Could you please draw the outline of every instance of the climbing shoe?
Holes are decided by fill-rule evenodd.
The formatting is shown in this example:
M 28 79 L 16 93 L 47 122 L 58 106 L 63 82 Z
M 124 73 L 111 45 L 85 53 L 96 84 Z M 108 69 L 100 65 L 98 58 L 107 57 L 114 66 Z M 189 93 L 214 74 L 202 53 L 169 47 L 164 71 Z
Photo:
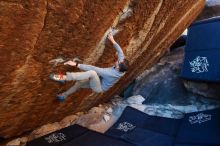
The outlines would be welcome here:
M 57 95 L 56 98 L 60 101 L 62 102 L 65 101 L 65 96 L 61 95 Z
M 50 74 L 50 79 L 61 83 L 65 83 L 64 75 L 60 74 L 59 75 L 57 74 Z

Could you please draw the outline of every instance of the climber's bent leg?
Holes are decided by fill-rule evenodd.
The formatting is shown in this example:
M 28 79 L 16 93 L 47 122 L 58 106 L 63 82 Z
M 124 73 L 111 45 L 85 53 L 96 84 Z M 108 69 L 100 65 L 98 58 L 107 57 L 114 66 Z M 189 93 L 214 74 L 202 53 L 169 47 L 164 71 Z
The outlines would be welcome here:
M 83 81 L 78 81 L 71 87 L 66 91 L 60 94 L 61 96 L 65 96 L 63 97 L 65 98 L 71 94 L 75 92 L 81 88 L 89 88 L 90 87 L 89 82 L 89 80 L 81 80 Z
M 101 82 L 99 77 L 95 71 L 91 70 L 90 71 L 82 72 L 73 73 L 67 72 L 66 75 L 66 79 L 67 81 L 76 80 L 76 81 L 87 80 L 85 79 L 89 80 L 89 83 L 90 87 L 93 91 L 98 93 L 103 92 L 102 88 L 101 87 Z

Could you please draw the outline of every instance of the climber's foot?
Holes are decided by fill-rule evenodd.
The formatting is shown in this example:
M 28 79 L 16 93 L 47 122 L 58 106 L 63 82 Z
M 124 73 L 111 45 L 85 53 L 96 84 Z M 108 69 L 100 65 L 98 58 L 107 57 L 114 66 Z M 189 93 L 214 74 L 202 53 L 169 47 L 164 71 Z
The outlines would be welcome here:
M 60 94 L 59 93 L 56 97 L 58 100 L 62 102 L 66 100 L 65 99 L 66 97 L 64 95 Z
M 65 83 L 66 77 L 66 75 L 58 74 L 50 74 L 50 79 L 51 79 L 58 82 L 63 83 Z

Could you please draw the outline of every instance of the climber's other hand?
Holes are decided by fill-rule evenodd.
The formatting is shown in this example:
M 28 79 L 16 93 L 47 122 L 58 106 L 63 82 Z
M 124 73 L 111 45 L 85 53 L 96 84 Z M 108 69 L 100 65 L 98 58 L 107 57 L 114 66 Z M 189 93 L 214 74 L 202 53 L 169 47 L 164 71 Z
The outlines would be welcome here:
M 68 61 L 63 64 L 65 65 L 76 66 L 76 62 L 72 61 Z

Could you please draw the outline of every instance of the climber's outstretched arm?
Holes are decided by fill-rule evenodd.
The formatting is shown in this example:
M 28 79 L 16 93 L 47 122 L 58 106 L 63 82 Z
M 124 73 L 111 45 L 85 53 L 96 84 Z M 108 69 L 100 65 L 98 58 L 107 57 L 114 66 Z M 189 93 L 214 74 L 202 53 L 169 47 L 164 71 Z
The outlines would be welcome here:
M 73 61 L 68 61 L 64 63 L 64 65 L 68 65 L 72 66 L 77 67 L 82 70 L 85 71 L 93 70 L 94 71 L 100 76 L 106 76 L 106 75 L 110 76 L 112 74 L 109 72 L 104 68 L 97 67 L 92 65 L 83 64 L 79 64 Z
M 118 54 L 118 61 L 121 62 L 124 60 L 124 54 L 121 48 L 118 43 L 114 40 L 112 33 L 110 32 L 108 35 L 108 39 L 112 42 L 113 46 L 117 52 Z

